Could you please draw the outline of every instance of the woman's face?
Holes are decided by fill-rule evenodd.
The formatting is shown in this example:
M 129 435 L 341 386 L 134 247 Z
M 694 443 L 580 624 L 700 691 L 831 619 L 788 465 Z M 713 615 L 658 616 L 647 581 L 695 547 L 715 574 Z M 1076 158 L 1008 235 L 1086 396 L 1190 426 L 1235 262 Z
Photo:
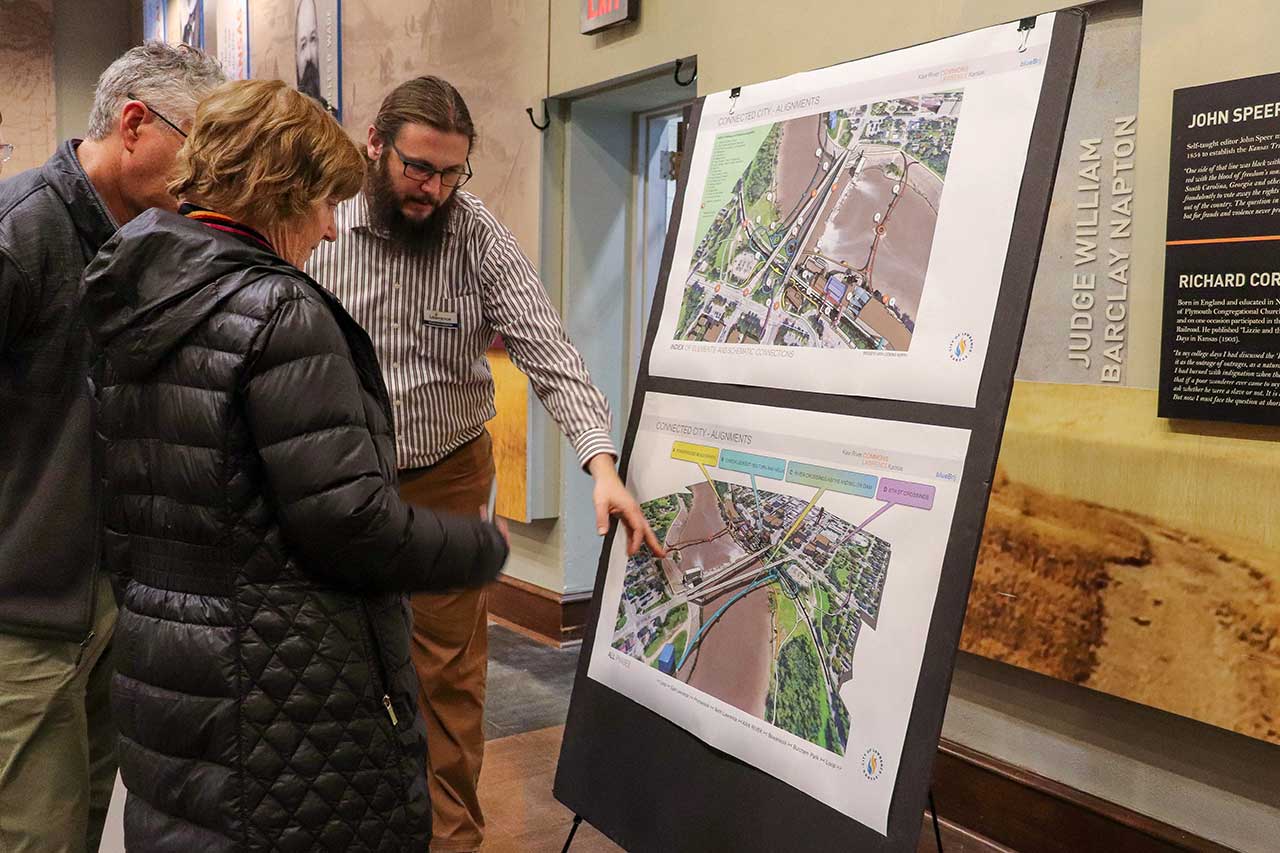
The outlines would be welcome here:
M 298 268 L 304 267 L 314 250 L 322 240 L 334 241 L 337 237 L 334 219 L 335 211 L 339 201 L 331 198 L 318 200 L 312 203 L 308 211 L 287 230 L 281 245 L 277 247 L 284 258 Z

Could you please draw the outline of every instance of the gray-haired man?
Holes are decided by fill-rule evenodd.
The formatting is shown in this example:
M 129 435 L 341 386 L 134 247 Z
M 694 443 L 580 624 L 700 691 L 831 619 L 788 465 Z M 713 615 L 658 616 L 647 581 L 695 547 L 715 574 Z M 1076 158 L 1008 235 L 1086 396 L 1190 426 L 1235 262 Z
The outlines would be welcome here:
M 78 286 L 83 269 L 118 227 L 152 206 L 176 207 L 165 186 L 198 100 L 224 79 L 216 61 L 190 48 L 153 43 L 130 50 L 104 72 L 97 86 L 87 139 L 66 141 L 43 166 L 0 182 L 0 488 L 0 850 L 8 852 L 97 850 L 115 773 L 114 736 L 108 708 L 109 646 L 116 621 L 111 587 L 97 574 L 97 511 L 92 471 L 86 337 L 79 318 Z

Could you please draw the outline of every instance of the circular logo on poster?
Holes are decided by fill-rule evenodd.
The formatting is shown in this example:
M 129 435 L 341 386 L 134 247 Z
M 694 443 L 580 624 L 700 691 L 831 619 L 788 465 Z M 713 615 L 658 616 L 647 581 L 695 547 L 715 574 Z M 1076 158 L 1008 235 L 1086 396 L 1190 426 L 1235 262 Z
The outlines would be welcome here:
M 955 362 L 962 362 L 967 360 L 974 350 L 975 346 L 973 337 L 968 333 L 959 333 L 953 337 L 950 343 L 949 354 L 950 359 Z
M 880 778 L 884 770 L 884 759 L 877 749 L 869 748 L 864 753 L 862 760 L 862 771 L 864 776 L 869 780 L 874 781 Z

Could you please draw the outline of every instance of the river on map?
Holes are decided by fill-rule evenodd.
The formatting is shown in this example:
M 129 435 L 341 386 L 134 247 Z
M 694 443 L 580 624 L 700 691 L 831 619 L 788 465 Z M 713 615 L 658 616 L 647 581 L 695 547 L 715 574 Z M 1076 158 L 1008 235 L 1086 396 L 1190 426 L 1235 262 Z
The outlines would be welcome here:
M 742 597 L 720 616 L 704 635 L 699 649 L 679 672 L 678 677 L 694 687 L 763 720 L 769 687 L 772 652 L 772 618 L 769 606 L 770 588 L 762 587 Z M 708 619 L 734 596 L 742 592 L 738 589 L 721 596 L 702 608 L 702 620 Z

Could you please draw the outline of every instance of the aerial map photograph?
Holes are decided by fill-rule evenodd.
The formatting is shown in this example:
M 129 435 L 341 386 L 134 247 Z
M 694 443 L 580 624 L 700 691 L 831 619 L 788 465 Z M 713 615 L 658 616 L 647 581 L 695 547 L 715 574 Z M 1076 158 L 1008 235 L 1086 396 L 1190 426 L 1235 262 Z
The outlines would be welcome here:
M 951 91 L 866 103 L 717 136 L 704 198 L 723 198 L 713 184 L 733 181 L 727 205 L 701 213 L 693 260 L 684 291 L 675 339 L 708 343 L 908 351 L 923 293 L 946 172 L 960 116 L 963 92 Z
M 861 629 L 876 626 L 891 554 L 890 543 L 804 499 L 707 478 L 676 493 L 644 502 L 643 510 L 669 555 L 658 560 L 645 548 L 629 559 L 611 647 L 691 686 L 838 755 L 843 755 L 849 734 L 849 716 L 838 692 L 852 677 L 855 646 Z

